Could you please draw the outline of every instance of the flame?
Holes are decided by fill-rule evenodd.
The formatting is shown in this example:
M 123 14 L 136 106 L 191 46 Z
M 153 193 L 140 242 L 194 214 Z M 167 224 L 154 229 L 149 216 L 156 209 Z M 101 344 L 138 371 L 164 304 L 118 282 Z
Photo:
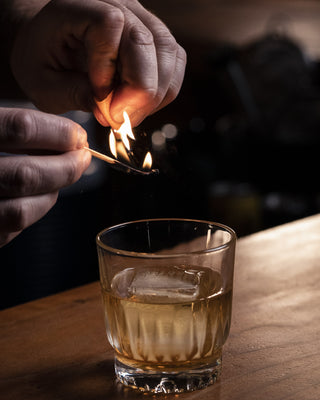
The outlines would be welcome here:
M 119 157 L 117 158 L 121 158 L 127 162 L 130 163 L 130 158 L 123 142 L 119 141 L 117 141 L 117 153 Z
M 120 126 L 118 130 L 115 130 L 116 133 L 120 134 L 121 139 L 127 150 L 130 150 L 130 143 L 128 138 L 130 138 L 135 141 L 135 137 L 132 130 L 130 119 L 127 113 L 124 110 L 123 115 L 124 121 L 122 125 Z
M 129 138 L 135 141 L 135 137 L 133 133 L 131 123 L 128 115 L 124 110 L 123 115 L 124 121 L 121 126 L 117 129 L 111 129 L 109 137 L 109 147 L 111 152 L 116 159 L 121 158 L 125 160 L 130 163 L 132 158 L 132 153 Z M 150 151 L 145 156 L 142 168 L 145 169 L 151 169 L 152 163 L 152 159 Z
M 131 148 L 129 138 L 135 140 L 131 125 L 130 119 L 127 113 L 124 110 L 123 115 L 124 121 L 122 125 L 117 130 L 111 128 L 109 138 L 109 147 L 111 152 L 115 158 L 118 158 L 118 154 L 127 160 L 129 159 L 128 155 L 126 154 L 126 150 L 130 152 Z
M 147 153 L 144 160 L 142 167 L 144 169 L 151 169 L 152 165 L 152 157 L 150 152 L 147 152 Z
M 109 140 L 109 147 L 111 152 L 116 159 L 117 157 L 117 149 L 115 136 L 113 130 L 110 131 Z

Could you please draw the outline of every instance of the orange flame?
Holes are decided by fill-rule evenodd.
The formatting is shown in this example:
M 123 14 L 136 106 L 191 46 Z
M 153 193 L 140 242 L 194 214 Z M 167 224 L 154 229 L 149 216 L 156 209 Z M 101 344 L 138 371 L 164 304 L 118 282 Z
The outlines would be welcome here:
M 152 157 L 150 152 L 147 152 L 147 153 L 144 160 L 142 167 L 144 169 L 151 169 L 152 165 Z
M 128 115 L 124 110 L 123 115 L 124 121 L 122 125 L 117 130 L 111 128 L 109 138 L 109 147 L 111 152 L 116 159 L 120 156 L 122 158 L 129 162 L 130 162 L 130 158 L 128 154 L 131 150 L 130 142 L 129 137 L 131 140 L 135 140 L 135 137 L 133 133 L 131 123 Z M 152 165 L 152 158 L 150 152 L 148 152 L 145 157 L 142 168 L 145 169 L 151 169 Z

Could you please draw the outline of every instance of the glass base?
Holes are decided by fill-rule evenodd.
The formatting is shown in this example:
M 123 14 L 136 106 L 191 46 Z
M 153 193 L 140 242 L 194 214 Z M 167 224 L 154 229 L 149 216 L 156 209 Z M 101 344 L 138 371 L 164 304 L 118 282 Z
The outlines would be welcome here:
M 119 381 L 125 385 L 144 392 L 163 393 L 179 393 L 203 389 L 212 384 L 218 379 L 221 373 L 222 361 L 221 356 L 212 364 L 197 368 L 184 371 L 174 372 L 169 372 L 146 370 L 125 365 L 116 358 L 115 359 L 115 372 Z

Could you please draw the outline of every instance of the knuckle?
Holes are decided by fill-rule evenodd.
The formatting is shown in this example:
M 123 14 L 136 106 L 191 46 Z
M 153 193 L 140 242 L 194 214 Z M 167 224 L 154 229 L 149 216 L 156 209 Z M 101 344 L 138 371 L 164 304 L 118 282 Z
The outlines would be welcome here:
M 109 9 L 107 13 L 105 18 L 111 26 L 120 26 L 124 25 L 124 21 L 125 19 L 123 11 L 120 8 L 116 7 L 111 8 L 113 9 Z
M 91 17 L 93 22 L 92 29 L 94 30 L 107 27 L 116 27 L 116 29 L 124 25 L 125 19 L 124 13 L 120 8 L 116 6 L 106 7 L 102 4 L 100 4 L 100 7 L 93 9 L 91 5 L 88 5 L 88 10 L 87 10 Z
M 32 141 L 33 136 L 35 132 L 35 128 L 31 110 L 20 109 L 11 115 L 10 121 L 9 119 L 8 137 L 12 142 L 22 144 L 27 144 Z
M 159 30 L 155 40 L 156 44 L 159 48 L 163 48 L 168 52 L 176 52 L 178 47 L 177 43 L 175 39 L 171 34 L 169 30 L 165 27 L 163 27 L 163 28 Z
M 17 188 L 18 194 L 22 196 L 30 194 L 35 193 L 39 187 L 40 175 L 36 167 L 25 161 L 24 163 L 18 163 L 15 169 L 13 176 L 14 186 Z
M 135 44 L 140 45 L 150 45 L 154 43 L 154 39 L 152 34 L 146 27 L 138 25 L 132 25 L 130 28 L 130 38 Z

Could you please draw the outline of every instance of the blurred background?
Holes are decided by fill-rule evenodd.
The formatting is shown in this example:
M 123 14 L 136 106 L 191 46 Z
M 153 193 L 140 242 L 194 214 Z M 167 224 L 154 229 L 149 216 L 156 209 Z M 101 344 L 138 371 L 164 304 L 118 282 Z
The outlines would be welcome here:
M 89 169 L 77 184 L 61 191 L 58 203 L 43 219 L 28 229 L 0 251 L 0 262 L 2 271 L 0 304 L 3 308 L 51 294 L 98 279 L 98 268 L 94 236 L 101 230 L 111 225 L 135 219 L 165 217 L 197 218 L 224 223 L 234 228 L 239 237 L 320 212 L 319 152 L 320 135 L 320 3 L 316 0 L 161 0 L 142 0 L 142 4 L 162 19 L 187 51 L 188 63 L 184 85 L 178 97 L 172 104 L 146 120 L 135 131 L 137 139 L 133 148 L 138 160 L 149 149 L 160 175 L 147 177 L 125 174 L 111 169 L 102 161 L 94 159 Z M 90 137 L 90 146 L 104 153 L 108 151 L 108 130 L 99 126 L 89 113 L 71 112 L 66 115 L 84 126 Z M 4 87 L 0 106 L 34 107 L 18 95 L 10 92 Z

